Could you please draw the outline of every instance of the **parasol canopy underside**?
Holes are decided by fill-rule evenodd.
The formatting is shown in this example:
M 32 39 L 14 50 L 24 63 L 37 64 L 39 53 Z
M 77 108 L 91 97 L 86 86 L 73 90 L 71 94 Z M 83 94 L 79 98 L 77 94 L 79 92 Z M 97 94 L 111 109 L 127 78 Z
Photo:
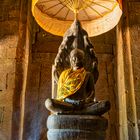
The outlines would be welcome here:
M 63 36 L 66 31 L 70 26 L 74 20 L 75 18 L 74 12 L 77 12 L 77 16 L 78 20 L 80 20 L 81 23 L 83 28 L 88 32 L 89 36 L 96 36 L 108 31 L 115 27 L 120 19 L 121 15 L 122 15 L 122 11 L 119 4 L 116 0 L 79 0 L 80 2 L 75 4 L 73 0 L 33 0 L 32 3 L 32 12 L 38 24 L 46 31 L 59 36 Z

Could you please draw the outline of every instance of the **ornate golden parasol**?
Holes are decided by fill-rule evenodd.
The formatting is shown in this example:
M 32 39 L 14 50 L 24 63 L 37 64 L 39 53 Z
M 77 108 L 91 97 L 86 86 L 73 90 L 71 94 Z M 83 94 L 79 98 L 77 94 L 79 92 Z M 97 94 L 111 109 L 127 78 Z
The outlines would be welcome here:
M 32 12 L 38 24 L 46 31 L 56 35 L 63 36 L 66 31 L 70 26 L 76 17 L 81 23 L 83 28 L 88 32 L 89 36 L 95 36 L 103 33 L 108 31 L 114 27 L 118 22 L 121 16 L 122 12 L 121 7 L 118 1 L 116 0 L 33 0 L 32 3 Z

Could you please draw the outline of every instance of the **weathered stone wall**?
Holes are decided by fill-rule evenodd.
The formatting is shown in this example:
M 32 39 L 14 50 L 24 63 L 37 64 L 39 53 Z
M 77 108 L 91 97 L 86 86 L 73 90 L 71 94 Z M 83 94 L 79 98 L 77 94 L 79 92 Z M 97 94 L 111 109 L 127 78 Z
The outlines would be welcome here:
M 130 28 L 129 26 L 130 32 L 130 37 L 131 37 L 130 39 L 132 51 L 133 68 L 134 76 L 134 83 L 135 93 L 136 101 L 137 113 L 139 129 L 139 135 L 140 133 L 140 37 L 139 39 L 140 35 L 140 9 L 139 11 L 140 7 L 140 2 L 139 2 L 135 0 L 134 1 L 130 1 L 129 4 L 128 11 L 129 9 L 129 20 Z
M 0 59 L 0 139 L 5 140 L 19 140 L 20 135 L 22 131 L 22 119 L 21 119 L 23 115 L 22 112 L 24 104 L 22 98 L 23 93 L 25 93 L 25 89 L 26 73 L 28 67 L 27 62 L 28 64 L 28 58 L 29 54 L 28 52 L 29 44 L 30 37 L 27 38 L 29 28 L 26 23 L 27 19 L 28 3 L 26 0 L 3 0 L 0 4 Z
M 15 85 L 15 72 L 16 66 L 15 68 L 16 62 L 16 53 L 18 38 L 18 32 L 19 12 L 19 1 L 17 0 L 13 2 L 13 0 L 3 0 L 5 1 L 1 1 L 0 6 L 0 139 L 3 140 L 10 140 L 12 131 L 11 132 L 12 125 L 12 121 L 13 101 L 13 97 Z
M 3 0 L 0 4 L 0 73 L 0 140 L 12 140 L 11 135 L 14 135 L 13 140 L 19 140 L 18 138 L 19 132 L 22 136 L 20 137 L 24 140 L 46 140 L 46 120 L 49 113 L 46 109 L 44 105 L 45 99 L 51 96 L 51 68 L 59 46 L 63 38 L 54 36 L 42 30 L 37 26 L 34 26 L 34 23 L 30 23 L 28 30 L 32 34 L 32 28 L 36 30 L 35 37 L 34 35 L 32 39 L 35 40 L 31 48 L 27 48 L 32 52 L 25 54 L 24 49 L 24 43 L 29 41 L 31 38 L 27 37 L 25 40 L 26 20 L 27 16 L 26 12 L 30 10 L 26 8 L 27 4 L 26 1 L 15 0 Z M 99 61 L 99 73 L 100 73 L 98 81 L 96 85 L 96 96 L 98 100 L 105 99 L 109 99 L 111 102 L 111 110 L 104 115 L 109 119 L 109 128 L 107 134 L 107 140 L 118 140 L 118 114 L 117 110 L 118 106 L 116 88 L 115 89 L 116 83 L 115 78 L 116 72 L 116 68 L 114 48 L 116 47 L 116 42 L 115 29 L 109 32 L 97 37 L 91 38 Z M 129 15 L 130 31 L 132 50 L 133 65 L 134 75 L 134 80 L 136 100 L 138 120 L 140 123 L 140 81 L 140 54 L 139 56 L 140 50 L 139 46 L 140 42 L 139 38 L 140 32 L 140 11 L 139 13 L 140 5 L 139 1 L 135 2 L 131 0 L 128 5 L 129 5 Z M 27 75 L 25 74 L 23 78 L 23 72 L 25 68 L 27 71 Z M 24 80 L 26 81 L 24 87 L 25 88 L 23 91 L 22 85 Z M 21 109 L 23 114 L 22 115 L 21 120 L 19 120 Z M 23 130 L 18 130 L 20 123 Z M 20 98 L 21 92 L 23 95 L 22 99 L 20 103 L 21 96 Z M 20 28 L 21 33 L 19 36 L 19 29 Z M 27 65 L 29 60 L 29 66 Z M 25 107 L 21 108 L 21 105 Z M 21 4 L 23 6 L 21 9 Z

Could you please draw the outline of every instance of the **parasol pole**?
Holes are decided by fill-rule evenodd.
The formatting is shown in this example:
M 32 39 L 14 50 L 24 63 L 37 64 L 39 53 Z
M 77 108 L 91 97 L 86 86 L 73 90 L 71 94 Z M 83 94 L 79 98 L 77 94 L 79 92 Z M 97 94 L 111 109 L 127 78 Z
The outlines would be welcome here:
M 74 15 L 76 21 L 77 19 L 78 21 L 78 14 L 77 9 L 74 13 L 75 17 Z

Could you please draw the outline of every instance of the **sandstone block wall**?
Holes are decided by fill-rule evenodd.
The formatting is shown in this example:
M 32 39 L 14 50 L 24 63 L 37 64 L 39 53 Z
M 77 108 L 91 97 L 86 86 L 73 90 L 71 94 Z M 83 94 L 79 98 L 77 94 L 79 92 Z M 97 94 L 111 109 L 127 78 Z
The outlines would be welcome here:
M 23 29 L 26 30 L 26 18 L 30 18 L 32 16 L 23 13 L 30 12 L 30 8 L 27 8 L 26 0 L 3 0 L 0 4 L 0 139 L 5 140 L 12 140 L 11 136 L 13 135 L 18 137 L 18 135 L 22 134 L 22 140 L 46 140 L 46 120 L 49 113 L 44 106 L 44 102 L 46 98 L 51 97 L 51 68 L 59 46 L 62 40 L 61 37 L 54 36 L 44 31 L 37 26 L 35 22 L 31 22 L 28 29 L 31 35 L 30 38 L 25 34 L 21 35 L 24 37 L 19 36 L 19 28 L 23 33 Z M 117 110 L 118 106 L 116 87 L 116 78 L 115 80 L 116 72 L 116 53 L 115 51 L 116 43 L 115 29 L 98 37 L 91 38 L 99 61 L 99 73 L 100 73 L 98 81 L 96 85 L 96 96 L 98 100 L 107 99 L 111 100 L 111 110 L 104 116 L 109 119 L 109 128 L 107 134 L 107 140 L 118 140 L 118 114 Z M 134 0 L 130 0 L 128 4 L 129 10 L 129 16 L 130 32 L 132 51 L 133 69 L 136 100 L 138 120 L 140 122 L 140 56 L 140 46 L 139 48 L 140 41 L 139 37 L 140 33 L 140 2 Z M 25 41 L 29 41 L 32 36 L 33 44 L 31 45 L 25 45 L 30 53 L 25 55 L 23 48 Z M 22 57 L 25 57 L 25 63 L 29 61 L 29 64 L 22 65 Z M 18 129 L 20 124 L 24 120 L 23 126 L 21 126 L 23 130 L 22 132 Z M 23 77 L 22 73 L 25 68 L 28 74 Z M 26 81 L 24 87 L 26 89 L 22 90 L 22 81 Z M 20 15 L 21 14 L 23 25 L 19 24 Z M 22 117 L 20 116 L 21 106 L 25 106 L 22 109 L 23 112 Z M 20 14 L 20 12 L 22 3 L 24 8 Z M 20 100 L 22 94 L 24 98 Z M 19 118 L 23 118 L 20 121 Z
M 0 6 L 0 139 L 5 140 L 10 140 L 11 138 L 12 119 L 13 103 L 13 98 L 15 83 L 15 69 L 16 57 L 16 53 L 18 37 L 17 33 L 18 33 L 19 10 L 19 1 L 15 0 L 13 4 L 13 0 L 4 0 L 6 1 L 1 1 Z
M 140 33 L 140 10 L 137 9 L 140 9 L 140 2 L 139 2 L 135 0 L 134 1 L 130 1 L 129 4 L 129 14 L 130 12 L 129 16 L 130 30 L 131 41 L 132 51 L 133 70 L 134 76 L 134 81 L 135 93 L 136 101 L 137 113 L 139 129 L 140 130 L 140 37 L 139 39 Z M 140 131 L 139 132 L 140 135 Z

